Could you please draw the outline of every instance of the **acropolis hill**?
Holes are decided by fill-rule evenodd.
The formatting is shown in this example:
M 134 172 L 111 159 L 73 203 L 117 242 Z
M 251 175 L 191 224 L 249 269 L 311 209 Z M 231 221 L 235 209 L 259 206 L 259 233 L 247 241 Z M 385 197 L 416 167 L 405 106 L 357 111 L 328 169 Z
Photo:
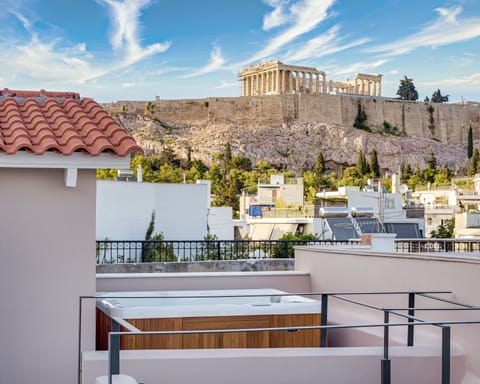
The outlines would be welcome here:
M 405 101 L 377 96 L 354 94 L 349 93 L 355 91 L 365 92 L 367 88 L 351 83 L 342 89 L 337 89 L 337 94 L 323 93 L 321 87 L 331 87 L 322 79 L 295 75 L 293 82 L 279 72 L 270 78 L 270 86 L 261 78 L 258 83 L 243 84 L 242 93 L 248 94 L 255 90 L 268 91 L 270 87 L 270 94 L 253 95 L 229 98 L 211 98 L 184 100 L 120 101 L 103 106 L 133 133 L 148 153 L 158 153 L 167 141 L 185 159 L 188 148 L 193 149 L 193 157 L 210 164 L 215 153 L 221 152 L 223 143 L 230 141 L 235 155 L 250 157 L 253 163 L 262 160 L 278 165 L 285 165 L 294 171 L 313 167 L 317 151 L 322 151 L 329 167 L 355 165 L 360 150 L 368 154 L 373 147 L 377 150 L 381 167 L 395 172 L 402 163 L 418 164 L 423 167 L 431 150 L 435 153 L 438 165 L 458 169 L 468 166 L 466 151 L 468 130 L 471 125 L 476 146 L 480 143 L 480 103 L 448 104 Z M 372 134 L 352 127 L 360 106 L 367 116 L 365 124 L 371 129 Z M 275 87 L 297 87 L 289 92 L 275 94 Z M 380 84 L 373 89 L 378 95 Z M 388 134 L 393 131 L 402 136 Z

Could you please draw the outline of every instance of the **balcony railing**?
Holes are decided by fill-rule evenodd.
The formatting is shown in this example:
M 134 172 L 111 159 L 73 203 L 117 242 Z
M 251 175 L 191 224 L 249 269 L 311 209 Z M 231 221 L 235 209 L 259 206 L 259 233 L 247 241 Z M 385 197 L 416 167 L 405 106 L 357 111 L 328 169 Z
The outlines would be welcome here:
M 294 245 L 317 245 L 340 246 L 359 243 L 355 241 L 307 240 L 263 240 L 259 241 L 249 240 L 186 240 L 176 241 L 172 240 L 152 241 L 121 241 L 104 240 L 96 242 L 96 258 L 97 264 L 114 264 L 148 262 L 204 261 L 211 260 L 265 259 L 272 258 L 294 258 Z
M 431 238 L 427 239 L 400 239 L 395 241 L 395 251 L 403 253 L 416 253 L 433 252 L 442 253 L 446 252 L 463 253 L 469 253 L 480 252 L 480 238 L 476 239 L 455 239 L 451 238 L 445 239 L 436 239 Z

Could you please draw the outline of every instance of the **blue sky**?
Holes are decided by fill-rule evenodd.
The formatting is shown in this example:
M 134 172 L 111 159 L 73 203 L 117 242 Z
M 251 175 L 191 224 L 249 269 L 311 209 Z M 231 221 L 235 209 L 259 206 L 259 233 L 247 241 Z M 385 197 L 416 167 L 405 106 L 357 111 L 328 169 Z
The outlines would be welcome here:
M 454 102 L 464 99 L 480 101 L 480 0 L 203 0 L 0 0 L 0 88 L 75 91 L 102 102 L 130 99 L 137 100 L 192 98 L 241 95 L 237 74 L 243 66 L 272 59 L 291 64 L 313 66 L 327 73 L 327 78 L 338 81 L 353 77 L 358 72 L 383 74 L 382 95 L 394 97 L 401 78 L 405 75 L 413 79 L 422 100 L 438 88 Z

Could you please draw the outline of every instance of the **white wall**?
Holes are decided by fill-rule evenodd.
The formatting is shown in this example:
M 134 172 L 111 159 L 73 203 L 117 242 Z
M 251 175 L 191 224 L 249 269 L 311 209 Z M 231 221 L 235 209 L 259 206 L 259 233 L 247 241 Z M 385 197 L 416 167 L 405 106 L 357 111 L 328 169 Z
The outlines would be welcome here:
M 376 192 L 347 191 L 348 203 L 348 209 L 350 210 L 355 207 L 372 207 L 377 217 L 379 215 L 380 201 L 380 193 Z M 383 193 L 383 218 L 392 220 L 406 218 L 402 208 L 402 198 L 401 194 Z
M 216 235 L 219 240 L 233 240 L 234 236 L 233 222 L 232 217 L 232 207 L 211 207 L 209 211 L 208 218 L 208 224 L 210 233 Z
M 0 383 L 77 383 L 78 307 L 79 295 L 95 295 L 95 170 L 79 170 L 77 188 L 65 187 L 63 169 L 0 169 L 0 309 Z M 85 314 L 91 324 L 86 324 L 84 336 L 84 348 L 92 348 L 94 340 L 94 316 L 92 312 Z
M 342 248 L 330 249 L 318 247 L 297 247 L 295 257 L 295 269 L 311 273 L 311 288 L 313 292 L 392 291 L 452 291 L 452 294 L 438 296 L 476 306 L 480 304 L 478 293 L 480 289 L 480 260 L 476 257 L 464 257 L 455 255 L 413 254 L 401 254 Z M 452 365 L 452 374 L 456 375 L 466 369 L 466 377 L 473 377 L 472 382 L 465 379 L 461 383 L 480 383 L 480 325 L 457 325 L 452 327 L 452 342 L 465 351 L 465 366 Z M 352 315 L 363 317 L 373 315 L 368 311 L 355 306 L 353 311 L 351 305 L 332 300 L 329 306 L 329 321 L 337 320 L 343 322 L 352 322 Z M 432 320 L 479 320 L 480 311 L 426 311 L 415 314 L 420 317 Z M 415 343 L 431 343 L 440 346 L 440 331 L 433 327 L 415 327 Z M 375 298 L 375 305 L 387 307 L 397 306 L 406 308 L 408 301 L 406 296 L 379 296 Z M 405 331 L 392 330 L 392 342 L 397 333 L 401 342 L 405 342 Z M 431 306 L 433 301 L 417 298 L 416 302 L 418 306 Z M 445 307 L 442 303 L 438 302 L 434 306 Z M 363 295 L 360 300 L 367 301 Z M 396 369 L 392 365 L 392 372 Z M 382 320 L 381 313 L 378 319 Z
M 163 184 L 104 181 L 97 181 L 97 203 L 96 236 L 97 240 L 103 240 L 106 236 L 111 240 L 141 240 L 145 238 L 145 234 L 150 221 L 152 212 L 154 209 L 156 214 L 155 233 L 163 232 L 166 240 L 202 240 L 207 233 L 208 197 L 208 186 L 204 184 Z

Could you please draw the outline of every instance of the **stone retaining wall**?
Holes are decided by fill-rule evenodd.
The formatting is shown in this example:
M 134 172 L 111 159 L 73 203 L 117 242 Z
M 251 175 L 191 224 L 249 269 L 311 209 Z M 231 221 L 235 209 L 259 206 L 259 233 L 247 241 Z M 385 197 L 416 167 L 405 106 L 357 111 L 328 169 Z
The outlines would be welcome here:
M 272 95 L 180 100 L 162 100 L 152 101 L 155 107 L 153 116 L 166 123 L 175 125 L 216 124 L 235 123 L 239 125 L 255 123 L 258 127 L 282 126 L 297 120 L 308 122 L 318 122 L 351 127 L 358 112 L 358 104 L 366 113 L 368 118 L 366 124 L 375 131 L 383 129 L 384 122 L 388 122 L 391 126 L 410 137 L 427 138 L 453 144 L 467 144 L 468 127 L 472 126 L 475 140 L 480 137 L 480 105 L 476 103 L 464 105 L 402 101 L 397 99 L 378 97 L 320 94 L 315 95 L 303 94 L 287 94 L 285 95 Z M 147 101 L 120 101 L 103 105 L 106 110 L 114 114 L 124 112 L 144 114 Z

